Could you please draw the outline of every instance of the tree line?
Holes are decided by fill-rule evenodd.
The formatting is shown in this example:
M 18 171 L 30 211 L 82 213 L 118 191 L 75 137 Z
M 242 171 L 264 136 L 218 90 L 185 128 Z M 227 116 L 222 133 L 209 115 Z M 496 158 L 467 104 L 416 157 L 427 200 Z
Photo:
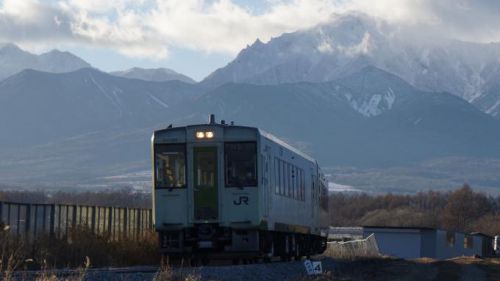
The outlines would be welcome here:
M 381 195 L 371 195 L 364 193 L 349 194 L 345 193 L 334 193 L 330 195 L 329 202 L 330 221 L 333 226 L 392 226 L 415 227 L 426 227 L 465 232 L 479 232 L 493 236 L 500 235 L 500 196 L 495 197 L 482 193 L 475 192 L 469 185 L 464 186 L 452 192 L 442 192 L 432 191 L 422 192 L 412 195 L 389 194 Z
M 469 185 L 464 186 L 452 192 L 441 192 L 433 191 L 421 192 L 411 195 L 395 194 L 373 195 L 362 193 L 332 193 L 329 198 L 329 204 L 330 222 L 332 226 L 397 226 L 430 227 L 465 232 L 480 232 L 490 235 L 500 235 L 500 196 L 496 197 L 482 193 L 475 192 Z M 151 194 L 147 192 L 138 192 L 130 188 L 124 188 L 105 191 L 72 192 L 21 191 L 0 191 L 0 201 L 8 201 L 22 203 L 47 203 L 107 206 L 137 208 L 151 208 Z

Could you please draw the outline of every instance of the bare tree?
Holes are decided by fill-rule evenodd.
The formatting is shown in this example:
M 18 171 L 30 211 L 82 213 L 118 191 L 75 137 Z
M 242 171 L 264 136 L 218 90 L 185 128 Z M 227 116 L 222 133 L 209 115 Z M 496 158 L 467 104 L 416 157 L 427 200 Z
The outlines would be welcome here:
M 480 218 L 494 210 L 491 202 L 486 195 L 479 193 L 474 193 L 470 186 L 465 185 L 451 194 L 447 204 L 443 211 L 442 220 L 443 227 L 446 229 L 460 231 L 468 231 L 473 230 L 474 223 Z

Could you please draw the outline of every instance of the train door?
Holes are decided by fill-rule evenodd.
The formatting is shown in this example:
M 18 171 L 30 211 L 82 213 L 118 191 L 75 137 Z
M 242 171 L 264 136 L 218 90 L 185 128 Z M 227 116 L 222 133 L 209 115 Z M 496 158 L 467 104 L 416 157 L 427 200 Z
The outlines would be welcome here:
M 217 147 L 193 147 L 193 184 L 194 218 L 195 221 L 212 221 L 218 219 L 218 174 Z

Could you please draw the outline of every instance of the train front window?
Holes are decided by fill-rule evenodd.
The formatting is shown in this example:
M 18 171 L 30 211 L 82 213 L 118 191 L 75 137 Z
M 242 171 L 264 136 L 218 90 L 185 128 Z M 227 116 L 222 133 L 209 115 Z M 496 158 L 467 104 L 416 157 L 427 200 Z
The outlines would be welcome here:
M 155 170 L 156 188 L 181 188 L 186 187 L 186 164 L 185 145 L 182 144 L 155 145 Z
M 257 151 L 255 142 L 231 142 L 229 143 L 225 143 L 225 158 L 224 156 L 225 164 L 225 187 L 238 187 L 257 186 Z

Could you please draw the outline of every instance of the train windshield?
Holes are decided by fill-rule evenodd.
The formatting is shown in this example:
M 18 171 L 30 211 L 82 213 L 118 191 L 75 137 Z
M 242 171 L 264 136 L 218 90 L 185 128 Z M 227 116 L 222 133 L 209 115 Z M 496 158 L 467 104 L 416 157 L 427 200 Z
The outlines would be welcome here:
M 155 146 L 155 170 L 156 188 L 181 188 L 186 187 L 186 149 L 184 144 L 163 144 Z
M 257 151 L 255 142 L 231 142 L 225 144 L 224 158 L 225 162 L 225 187 L 240 187 L 257 186 Z

